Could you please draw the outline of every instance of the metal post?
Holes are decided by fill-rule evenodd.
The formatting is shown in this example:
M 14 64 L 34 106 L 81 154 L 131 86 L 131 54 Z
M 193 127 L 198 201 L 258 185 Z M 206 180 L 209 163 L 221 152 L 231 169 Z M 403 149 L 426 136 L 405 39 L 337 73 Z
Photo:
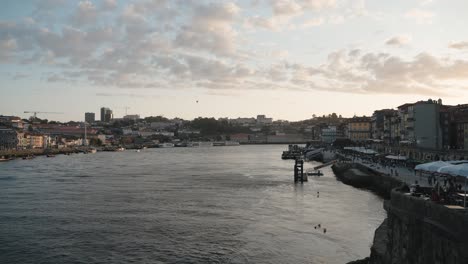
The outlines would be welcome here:
M 466 208 L 466 189 L 467 185 L 466 187 L 467 183 L 467 179 L 468 177 L 465 176 L 465 181 L 464 196 L 464 208 Z

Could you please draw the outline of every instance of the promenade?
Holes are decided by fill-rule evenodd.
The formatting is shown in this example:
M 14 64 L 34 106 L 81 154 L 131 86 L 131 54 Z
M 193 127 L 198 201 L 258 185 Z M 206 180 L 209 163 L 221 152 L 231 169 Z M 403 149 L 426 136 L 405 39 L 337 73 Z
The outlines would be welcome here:
M 409 185 L 415 184 L 416 180 L 420 187 L 434 187 L 435 183 L 429 185 L 429 175 L 423 173 L 417 172 L 413 169 L 402 165 L 398 163 L 396 163 L 385 165 L 371 161 L 369 158 L 363 158 L 357 155 L 351 155 L 339 152 L 339 154 L 349 159 L 353 162 L 358 163 L 366 167 L 381 173 L 388 175 L 401 181 Z M 443 186 L 444 177 L 435 177 L 435 181 L 438 181 L 440 186 Z M 457 181 L 456 183 L 462 185 L 462 190 L 466 189 L 465 188 L 464 181 Z

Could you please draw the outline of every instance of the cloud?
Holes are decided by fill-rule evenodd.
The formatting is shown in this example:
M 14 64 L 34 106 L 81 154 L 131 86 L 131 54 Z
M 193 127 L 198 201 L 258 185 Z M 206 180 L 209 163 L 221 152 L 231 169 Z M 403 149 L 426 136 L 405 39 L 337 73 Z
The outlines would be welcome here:
M 391 46 L 395 46 L 399 47 L 403 46 L 407 44 L 412 40 L 411 36 L 405 35 L 398 35 L 400 36 L 395 36 L 389 39 L 385 42 L 385 44 Z
M 101 10 L 106 11 L 111 11 L 116 9 L 118 5 L 117 0 L 103 0 L 101 6 Z
M 432 12 L 419 9 L 413 9 L 405 13 L 404 17 L 415 21 L 419 24 L 432 24 L 435 14 Z
M 314 10 L 316 11 L 321 10 L 328 8 L 333 8 L 337 6 L 336 0 L 302 0 L 301 2 L 303 7 Z
M 233 23 L 239 13 L 240 9 L 235 3 L 224 3 L 220 4 L 210 3 L 212 4 L 196 6 L 193 13 L 190 23 L 182 26 L 175 39 L 174 44 L 179 47 L 199 51 L 201 50 L 223 56 L 233 56 L 237 49 L 237 31 L 233 28 Z
M 84 1 L 79 2 L 75 13 L 71 18 L 73 24 L 76 25 L 94 24 L 96 22 L 98 14 L 97 9 L 93 2 L 92 2 L 88 0 Z
M 440 58 L 428 53 L 421 53 L 411 58 L 388 53 L 367 52 L 363 49 L 344 49 L 324 54 L 325 59 L 309 65 L 292 62 L 297 57 L 280 44 L 266 47 L 247 38 L 245 31 L 247 27 L 273 30 L 310 28 L 327 23 L 344 23 L 347 19 L 366 13 L 364 3 L 360 2 L 350 7 L 334 1 L 312 1 L 298 0 L 266 1 L 273 15 L 267 17 L 244 11 L 237 4 L 223 1 L 205 3 L 200 1 L 186 2 L 182 8 L 177 1 L 145 1 L 128 2 L 102 1 L 97 4 L 87 1 L 77 3 L 61 23 L 53 27 L 39 18 L 14 22 L 0 22 L 0 62 L 27 64 L 38 68 L 45 66 L 43 82 L 84 83 L 103 89 L 108 88 L 110 92 L 98 96 L 122 96 L 122 93 L 112 93 L 112 88 L 143 89 L 206 89 L 214 93 L 218 91 L 236 91 L 269 89 L 307 91 L 328 91 L 365 94 L 388 93 L 438 95 L 449 89 L 461 89 L 468 80 L 468 61 L 460 59 Z M 397 47 L 408 44 L 411 40 L 411 36 L 397 35 L 386 40 L 386 45 Z M 468 48 L 468 44 L 463 42 L 449 44 L 452 49 Z
M 272 4 L 272 7 L 274 15 L 281 16 L 294 16 L 302 14 L 303 10 L 303 6 L 299 5 L 296 1 L 292 0 L 273 0 L 271 4 Z
M 461 50 L 466 49 L 468 49 L 468 41 L 463 41 L 461 42 L 457 42 L 451 43 L 449 44 L 449 48 Z
M 320 17 L 319 18 L 315 18 L 307 20 L 302 23 L 302 28 L 308 28 L 318 26 L 323 24 L 324 23 L 324 19 Z

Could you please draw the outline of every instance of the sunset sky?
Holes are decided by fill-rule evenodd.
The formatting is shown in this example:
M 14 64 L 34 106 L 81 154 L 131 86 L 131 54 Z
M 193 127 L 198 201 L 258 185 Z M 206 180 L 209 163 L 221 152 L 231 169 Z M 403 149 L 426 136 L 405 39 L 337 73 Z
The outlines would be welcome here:
M 26 110 L 64 112 L 60 115 L 37 115 L 41 117 L 62 121 L 82 120 L 85 112 L 97 112 L 102 105 L 113 109 L 116 117 L 122 116 L 127 105 L 129 114 L 160 115 L 190 119 L 198 116 L 217 117 L 248 117 L 263 114 L 278 119 L 299 120 L 334 112 L 344 116 L 371 115 L 373 110 L 395 107 L 406 102 L 442 98 L 445 104 L 468 104 L 468 0 L 396 0 L 392 1 L 328 0 L 191 1 L 185 0 L 124 1 L 112 0 L 87 1 L 43 0 L 31 1 L 1 0 L 0 13 L 0 114 L 27 117 Z

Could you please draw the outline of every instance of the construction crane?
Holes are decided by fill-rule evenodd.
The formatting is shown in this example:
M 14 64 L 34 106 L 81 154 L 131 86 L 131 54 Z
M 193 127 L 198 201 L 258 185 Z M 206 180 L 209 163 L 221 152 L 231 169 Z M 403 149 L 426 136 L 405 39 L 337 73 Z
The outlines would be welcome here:
M 24 111 L 24 113 L 29 113 L 34 115 L 30 117 L 34 119 L 37 119 L 37 114 L 64 114 L 61 112 L 51 112 L 35 111 Z
M 125 106 L 123 107 L 113 107 L 119 109 L 124 109 L 125 111 L 125 115 L 128 115 L 128 110 L 132 107 Z
M 130 109 L 130 107 L 126 106 L 122 108 L 126 109 L 125 110 L 125 115 L 128 115 L 128 109 Z

